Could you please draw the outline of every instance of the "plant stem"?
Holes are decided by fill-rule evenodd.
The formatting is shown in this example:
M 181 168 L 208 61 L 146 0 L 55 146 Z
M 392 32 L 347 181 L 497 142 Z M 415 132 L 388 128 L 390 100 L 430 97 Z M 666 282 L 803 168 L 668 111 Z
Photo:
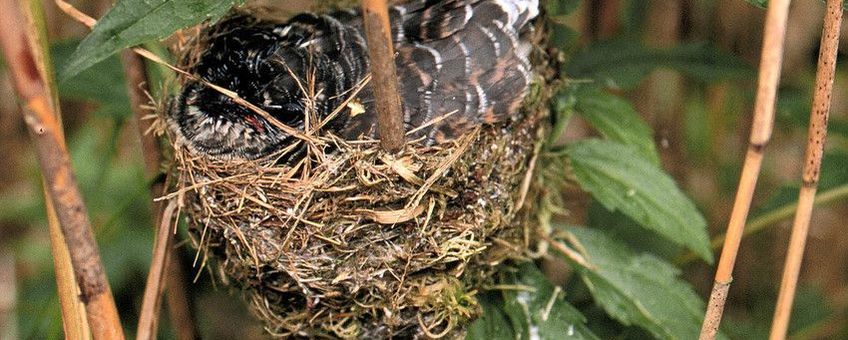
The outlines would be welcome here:
M 88 338 L 90 331 L 86 317 L 85 307 L 78 298 L 79 290 L 71 261 L 70 255 L 65 242 L 55 209 L 52 204 L 45 179 L 42 175 L 42 184 L 45 200 L 45 209 L 48 223 L 53 260 L 57 286 L 57 291 L 62 313 L 63 327 L 66 337 L 73 339 Z M 41 1 L 28 1 L 29 9 L 24 13 L 28 25 L 25 31 L 33 41 L 46 41 L 47 37 L 42 5 Z M 42 56 L 43 60 L 37 63 L 38 70 L 41 77 L 46 80 L 45 91 L 49 92 L 49 97 L 59 125 L 62 125 L 55 83 L 52 77 L 51 63 L 46 48 L 33 54 Z M 64 139 L 64 133 L 60 130 L 59 135 Z M 41 42 L 41 46 L 48 45 Z
M 744 232 L 744 236 L 749 236 L 764 230 L 769 227 L 782 220 L 792 216 L 798 205 L 798 201 L 787 204 L 756 217 L 746 224 Z M 848 183 L 822 192 L 817 193 L 814 202 L 815 207 L 831 203 L 843 199 L 848 198 Z M 676 264 L 683 265 L 693 262 L 700 257 L 693 252 L 689 251 L 676 260 Z M 720 248 L 725 240 L 726 236 L 724 233 L 715 237 L 711 241 L 711 248 L 715 250 Z
M 189 306 L 184 277 L 179 259 L 170 255 L 173 238 L 167 223 L 163 223 L 164 205 L 162 202 L 153 202 L 151 213 L 157 233 L 151 266 L 149 271 L 136 334 L 138 339 L 153 339 L 157 333 L 158 325 L 158 315 L 161 308 L 162 291 L 166 288 L 162 278 L 167 279 L 168 291 L 168 305 L 172 324 L 179 340 L 189 340 L 197 338 L 197 329 Z M 146 114 L 142 106 L 147 103 L 147 97 L 150 92 L 147 68 L 138 48 L 125 50 L 121 56 L 127 81 L 127 89 L 140 138 L 147 178 L 153 178 L 150 190 L 151 197 L 157 197 L 165 193 L 165 182 L 157 179 L 161 174 L 160 167 L 164 158 L 159 147 L 158 139 L 153 135 L 147 133 L 153 122 L 144 118 Z M 63 0 L 54 0 L 58 7 L 67 14 L 90 29 L 96 24 L 97 20 L 80 11 Z
M 771 340 L 785 339 L 801 266 L 813 208 L 814 198 L 817 190 L 830 110 L 842 18 L 843 0 L 828 0 L 821 41 L 816 77 L 816 85 L 813 100 L 803 172 L 802 186 L 799 193 L 799 199 L 790 239 L 788 251 L 770 335 Z
M 50 77 L 39 71 L 39 64 L 45 65 L 44 39 L 33 39 L 25 30 L 25 26 L 20 21 L 23 17 L 32 18 L 32 6 L 21 7 L 13 0 L 0 0 L 0 11 L 5 16 L 0 23 L 0 41 L 18 96 L 25 104 L 24 119 L 30 133 L 48 190 L 50 200 L 56 211 L 80 291 L 79 298 L 85 306 L 88 322 L 94 339 L 124 339 L 123 333 L 116 308 L 94 238 L 86 208 L 71 168 L 70 160 L 55 107 L 55 93 L 50 93 Z
M 386 0 L 362 0 L 364 23 L 370 61 L 370 68 L 373 79 L 374 93 L 378 118 L 378 125 L 381 144 L 386 151 L 395 152 L 402 150 L 404 142 L 404 130 L 402 118 L 401 104 L 398 89 L 398 80 L 394 56 L 388 10 Z
M 179 340 L 188 340 L 197 338 L 196 326 L 188 303 L 185 285 L 178 257 L 172 255 L 173 234 L 169 228 L 171 219 L 163 219 L 165 207 L 163 202 L 153 202 L 151 210 L 157 235 L 141 308 L 137 332 L 137 339 L 153 339 L 157 333 L 159 314 L 161 307 L 162 293 L 167 285 L 169 315 Z M 149 83 L 146 65 L 143 58 L 131 50 L 124 50 L 121 55 L 122 62 L 126 76 L 128 93 L 140 138 L 146 177 L 153 180 L 150 189 L 151 198 L 159 197 L 165 193 L 165 181 L 157 179 L 162 175 L 161 166 L 164 159 L 156 136 L 147 132 L 153 124 L 152 120 L 144 119 L 147 112 L 142 107 L 148 102 Z
M 789 0 L 774 0 L 769 2 L 764 32 L 757 93 L 752 126 L 748 149 L 727 230 L 727 234 L 720 258 L 710 298 L 699 338 L 703 340 L 713 340 L 717 334 L 732 278 L 732 274 L 757 181 L 761 169 L 764 149 L 768 143 L 773 131 L 775 99 L 781 71 L 781 64 L 788 16 Z

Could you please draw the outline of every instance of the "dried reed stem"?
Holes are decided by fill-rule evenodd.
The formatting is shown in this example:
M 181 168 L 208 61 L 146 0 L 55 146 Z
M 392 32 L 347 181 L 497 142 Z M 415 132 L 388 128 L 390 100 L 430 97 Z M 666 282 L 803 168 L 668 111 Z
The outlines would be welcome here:
M 758 83 L 758 88 L 748 149 L 727 230 L 727 235 L 718 265 L 713 288 L 708 304 L 700 335 L 701 340 L 714 339 L 718 331 L 727 295 L 732 279 L 732 273 L 757 180 L 761 169 L 764 149 L 770 139 L 773 127 L 775 99 L 780 76 L 789 5 L 790 0 L 774 0 L 769 2 L 765 25 Z
M 746 224 L 744 234 L 747 237 L 767 229 L 782 220 L 792 217 L 798 206 L 798 202 L 788 203 L 768 212 L 758 216 Z M 840 201 L 848 198 L 848 184 L 844 184 L 816 194 L 814 202 L 814 207 L 816 207 Z M 699 260 L 698 254 L 689 251 L 675 262 L 679 265 L 683 265 Z M 725 233 L 714 237 L 711 241 L 711 249 L 719 249 L 722 245 L 726 237 Z
M 137 329 L 137 339 L 153 339 L 156 335 L 162 296 L 161 292 L 168 286 L 169 315 L 179 340 L 196 339 L 196 329 L 187 299 L 186 289 L 178 258 L 170 255 L 173 235 L 169 227 L 170 220 L 163 220 L 164 202 L 153 202 L 151 212 L 154 222 L 154 230 L 157 230 L 157 238 L 149 271 Z M 164 159 L 156 135 L 146 132 L 151 130 L 153 119 L 144 119 L 148 112 L 143 108 L 148 102 L 149 84 L 146 64 L 143 58 L 131 50 L 125 50 L 121 55 L 127 82 L 128 93 L 140 138 L 145 165 L 146 178 L 153 180 L 150 189 L 151 197 L 159 197 L 165 193 L 165 180 L 158 180 L 162 174 L 160 167 Z
M 83 339 L 89 337 L 90 331 L 86 317 L 85 306 L 78 298 L 80 291 L 74 275 L 74 271 L 71 262 L 70 255 L 65 242 L 55 209 L 49 199 L 45 199 L 46 211 L 50 234 L 51 249 L 62 316 L 64 335 L 69 339 Z M 42 179 L 45 197 L 49 197 L 46 182 Z
M 43 41 L 29 36 L 20 21 L 23 16 L 32 17 L 32 6 L 19 7 L 15 0 L 2 0 L 0 4 L 0 12 L 4 13 L 4 20 L 0 21 L 0 44 L 10 70 L 17 94 L 25 104 L 24 117 L 31 135 L 48 190 L 50 200 L 56 210 L 56 215 L 63 232 L 80 291 L 79 298 L 85 306 L 88 322 L 94 339 L 124 339 L 118 314 L 100 258 L 85 206 L 70 165 L 70 157 L 67 150 L 49 84 L 49 78 L 39 71 L 38 65 L 45 62 L 45 56 L 38 53 L 44 50 Z
M 371 63 L 370 67 L 372 76 L 378 117 L 378 122 L 381 144 L 386 151 L 397 152 L 404 146 L 404 130 L 402 118 L 401 104 L 398 89 L 398 80 L 394 56 L 394 50 L 392 44 L 391 31 L 386 0 L 362 0 L 363 16 L 369 56 Z
M 158 322 L 162 299 L 162 294 L 165 288 L 164 279 L 168 277 L 167 272 L 169 260 L 173 258 L 170 255 L 170 250 L 172 243 L 171 222 L 173 219 L 175 204 L 170 204 L 161 215 L 156 215 L 155 220 L 159 223 L 156 227 L 156 237 L 153 249 L 153 255 L 151 263 L 151 268 L 148 273 L 137 330 L 137 339 L 142 340 L 155 339 L 157 334 Z M 174 323 L 174 327 L 180 327 L 182 326 Z M 161 203 L 156 203 L 155 206 L 161 206 Z
M 196 328 L 193 316 L 188 305 L 184 276 L 178 258 L 170 256 L 170 246 L 173 237 L 167 228 L 164 235 L 168 236 L 166 241 L 160 242 L 158 234 L 151 266 L 148 276 L 137 329 L 137 339 L 155 338 L 162 295 L 165 285 L 162 281 L 163 277 L 167 280 L 167 285 L 171 287 L 168 291 L 168 303 L 172 324 L 176 331 L 178 339 L 187 340 L 196 338 Z M 131 106 L 139 133 L 147 178 L 155 180 L 150 188 L 151 196 L 157 197 L 165 193 L 164 182 L 156 179 L 161 173 L 160 166 L 164 160 L 156 137 L 146 132 L 151 130 L 153 121 L 145 118 L 146 112 L 142 107 L 148 103 L 149 84 L 146 65 L 142 57 L 144 50 L 136 48 L 123 51 L 121 56 L 127 81 L 128 90 Z M 64 12 L 87 27 L 92 28 L 98 21 L 62 0 L 54 0 L 58 7 Z M 162 232 L 158 227 L 163 224 L 161 219 L 164 212 L 164 204 L 159 201 L 154 201 L 151 212 L 157 232 Z M 169 266 L 171 272 L 164 274 Z
M 792 229 L 788 251 L 770 335 L 771 340 L 785 339 L 799 275 L 819 178 L 822 157 L 827 131 L 827 126 L 830 109 L 842 18 L 843 0 L 828 0 L 820 46 L 816 78 L 816 85 L 813 99 L 803 173 L 798 205 Z
M 58 295 L 60 302 L 63 323 L 62 324 L 66 337 L 70 339 L 81 339 L 90 337 L 90 331 L 86 316 L 85 306 L 78 298 L 80 291 L 75 276 L 70 256 L 55 209 L 51 203 L 46 181 L 42 175 L 42 183 L 45 200 L 45 205 L 49 230 L 52 254 L 56 279 Z M 57 115 L 56 119 L 61 126 L 60 110 L 56 101 L 55 86 L 48 86 L 45 90 L 51 93 L 48 97 L 53 98 L 52 107 Z M 33 34 L 38 30 L 34 17 L 26 16 L 28 26 L 27 33 Z M 52 73 L 45 68 L 46 65 L 38 65 L 42 79 L 48 79 Z M 32 12 L 42 11 L 41 3 L 32 4 Z M 31 36 L 32 40 L 42 38 L 37 36 Z M 61 130 L 59 134 L 64 138 L 64 134 Z

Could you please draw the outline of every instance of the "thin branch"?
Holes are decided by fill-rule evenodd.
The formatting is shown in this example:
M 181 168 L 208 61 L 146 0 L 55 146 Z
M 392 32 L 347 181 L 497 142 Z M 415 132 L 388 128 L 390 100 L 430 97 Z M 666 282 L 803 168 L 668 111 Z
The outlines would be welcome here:
M 757 92 L 752 127 L 748 149 L 727 230 L 727 235 L 719 262 L 712 291 L 699 338 L 703 340 L 714 339 L 717 334 L 732 278 L 732 274 L 757 181 L 761 169 L 764 150 L 772 134 L 776 93 L 780 77 L 789 6 L 790 0 L 773 0 L 769 2 L 765 24 Z
M 163 202 L 154 201 L 151 211 L 157 236 L 146 285 L 137 330 L 137 339 L 153 339 L 157 332 L 162 293 L 165 289 L 163 278 L 167 280 L 170 317 L 177 334 L 178 339 L 185 340 L 195 339 L 197 334 L 193 316 L 189 307 L 184 278 L 178 258 L 170 255 L 173 235 L 167 227 L 170 218 L 162 220 L 165 213 Z M 150 91 L 146 65 L 138 50 L 131 49 L 123 52 L 121 56 L 127 81 L 128 93 L 140 138 L 147 177 L 154 180 L 150 188 L 151 197 L 158 197 L 166 192 L 164 182 L 156 179 L 161 173 L 160 166 L 164 159 L 155 136 L 146 132 L 151 130 L 152 121 L 144 119 L 146 113 L 143 107 L 147 102 Z M 60 9 L 79 22 L 90 28 L 97 24 L 96 20 L 62 0 L 54 1 Z
M 85 305 L 78 298 L 80 291 L 75 276 L 70 256 L 55 209 L 50 199 L 46 181 L 42 175 L 42 184 L 45 200 L 45 208 L 47 217 L 55 275 L 63 322 L 62 324 L 66 337 L 73 339 L 89 338 L 90 333 L 89 325 L 87 321 Z M 25 31 L 33 42 L 46 38 L 45 25 L 36 23 L 38 17 L 43 18 L 43 11 L 40 2 L 29 1 L 30 9 L 24 13 L 27 24 Z M 51 101 L 51 106 L 56 114 L 56 119 L 61 127 L 61 119 L 55 87 L 55 82 L 47 82 L 45 89 Z M 47 62 L 37 61 L 38 70 L 42 79 L 50 79 L 52 73 Z M 64 139 L 64 133 L 60 130 L 59 135 Z M 32 51 L 37 56 L 42 54 L 38 52 Z M 45 42 L 37 45 L 46 46 Z
M 172 200 L 161 216 L 156 216 L 155 220 L 159 223 L 156 230 L 156 239 L 154 245 L 153 256 L 145 288 L 137 330 L 137 339 L 142 340 L 155 339 L 157 332 L 159 316 L 164 288 L 164 278 L 167 276 L 168 262 L 171 258 L 170 251 L 173 239 L 170 226 L 173 220 L 173 216 L 176 206 Z M 173 327 L 180 327 L 181 325 L 175 325 Z M 160 202 L 155 205 L 161 205 Z
M 170 255 L 174 235 L 169 228 L 170 218 L 163 219 L 165 211 L 163 202 L 152 202 L 151 212 L 157 236 L 148 276 L 137 329 L 137 339 L 152 339 L 156 336 L 162 295 L 167 285 L 169 315 L 179 340 L 196 339 L 196 327 L 188 304 L 185 284 L 178 257 Z M 148 102 L 149 84 L 146 64 L 142 57 L 130 50 L 125 50 L 121 55 L 127 82 L 127 87 L 132 109 L 140 138 L 145 165 L 145 175 L 153 183 L 150 188 L 151 197 L 159 197 L 165 193 L 165 180 L 159 180 L 162 174 L 160 167 L 164 159 L 156 136 L 149 132 L 153 123 L 150 119 L 143 119 L 147 112 L 143 107 Z
M 18 95 L 25 104 L 24 118 L 31 136 L 47 186 L 51 202 L 55 208 L 70 256 L 80 291 L 79 299 L 83 302 L 94 339 L 124 339 L 118 314 L 102 264 L 84 203 L 71 168 L 70 159 L 61 131 L 62 131 L 49 89 L 49 81 L 38 70 L 38 62 L 44 62 L 45 57 L 37 54 L 44 49 L 43 41 L 30 39 L 20 21 L 25 12 L 32 12 L 32 7 L 19 8 L 14 0 L 1 0 L 0 11 L 5 16 L 0 23 L 0 43 Z
M 167 279 L 168 291 L 168 305 L 172 324 L 176 331 L 178 339 L 184 340 L 195 339 L 197 335 L 196 326 L 189 305 L 185 285 L 184 275 L 177 257 L 170 256 L 171 248 L 166 246 L 172 243 L 172 234 L 166 230 L 167 242 L 159 242 L 155 245 L 152 263 L 148 276 L 137 331 L 137 338 L 144 339 L 155 337 L 161 303 L 162 292 L 165 288 L 162 278 Z M 165 192 L 164 182 L 155 179 L 161 175 L 160 166 L 164 159 L 155 136 L 146 133 L 153 123 L 144 119 L 145 113 L 141 106 L 147 103 L 147 95 L 150 91 L 146 65 L 141 56 L 174 69 L 176 69 L 148 51 L 136 47 L 123 52 L 122 57 L 131 105 L 139 132 L 147 177 L 154 180 L 150 189 L 151 197 L 158 197 Z M 91 28 L 96 24 L 97 20 L 80 11 L 65 1 L 55 0 L 56 4 L 62 11 L 87 27 Z M 162 225 L 161 219 L 164 213 L 164 205 L 159 201 L 154 201 L 151 213 L 154 218 L 154 226 Z M 170 269 L 165 276 L 166 268 Z
M 376 106 L 378 117 L 378 126 L 382 146 L 386 151 L 396 152 L 402 149 L 404 142 L 404 130 L 398 86 L 398 80 L 394 56 L 388 10 L 386 0 L 362 0 L 364 23 L 370 61 L 370 69 L 372 74 Z
M 815 93 L 813 99 L 803 173 L 802 186 L 799 193 L 799 199 L 790 239 L 788 251 L 770 335 L 771 340 L 785 339 L 786 335 L 804 252 L 811 219 L 815 194 L 817 190 L 831 104 L 842 18 L 843 0 L 828 0 L 822 35 L 817 69 Z
M 67 339 L 84 339 L 89 337 L 90 331 L 86 316 L 85 305 L 78 298 L 80 291 L 75 278 L 70 256 L 55 209 L 49 199 L 45 199 L 46 211 L 49 228 L 50 240 L 58 293 L 62 315 L 63 329 Z M 42 179 L 45 197 L 49 197 L 46 182 Z
M 145 49 L 138 47 L 132 47 L 131 50 L 145 58 L 151 61 L 166 67 L 192 80 L 197 81 L 232 99 L 236 103 L 252 111 L 270 123 L 270 124 L 291 135 L 306 142 L 317 144 L 318 140 L 299 131 L 281 122 L 266 111 L 242 98 L 237 93 L 233 91 L 209 82 L 192 74 L 178 68 L 168 63 L 155 54 Z M 68 3 L 62 0 L 55 0 L 58 7 L 74 19 L 90 28 L 96 24 L 96 20 L 78 10 Z
M 762 231 L 782 220 L 792 216 L 798 206 L 798 201 L 788 203 L 761 215 L 751 220 L 745 227 L 744 236 L 747 237 Z M 839 201 L 848 198 L 848 183 L 816 194 L 814 205 L 817 207 Z M 688 251 L 685 255 L 681 256 L 676 262 L 679 265 L 684 265 L 690 263 L 699 259 L 698 255 L 692 251 Z M 714 237 L 711 241 L 711 248 L 715 250 L 719 249 L 726 238 L 726 234 L 721 234 Z

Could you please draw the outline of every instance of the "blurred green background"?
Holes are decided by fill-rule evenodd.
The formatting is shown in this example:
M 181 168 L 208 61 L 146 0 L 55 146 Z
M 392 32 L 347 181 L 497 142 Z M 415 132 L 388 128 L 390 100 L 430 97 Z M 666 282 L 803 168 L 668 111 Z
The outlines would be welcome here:
M 663 166 L 705 214 L 712 236 L 722 234 L 731 207 L 748 137 L 764 10 L 741 0 L 597 0 L 559 2 L 559 6 L 579 6 L 574 14 L 553 20 L 558 23 L 553 39 L 565 49 L 570 62 L 567 75 L 580 79 L 581 69 L 608 70 L 592 76 L 606 79 L 615 93 L 628 99 L 653 129 Z M 108 274 L 127 333 L 133 334 L 153 242 L 148 193 L 136 130 L 129 109 L 120 62 L 115 57 L 60 85 L 64 123 L 75 169 L 86 200 Z M 61 324 L 38 169 L 5 68 L 0 68 L 0 339 L 62 338 Z M 752 218 L 775 215 L 778 209 L 796 200 L 802 162 L 824 3 L 810 0 L 792 5 L 774 135 L 767 148 L 764 166 L 755 198 Z M 842 193 L 835 202 L 815 209 L 792 327 L 793 339 L 848 339 L 848 207 Z M 744 239 L 728 306 L 725 332 L 734 339 L 766 338 L 788 240 L 790 217 L 772 223 L 765 223 L 761 231 Z M 192 266 L 194 251 L 181 234 L 178 249 L 188 280 L 187 285 L 203 339 L 263 338 L 261 326 L 252 320 L 235 294 Z M 848 28 L 844 28 L 820 193 L 845 191 L 848 181 L 848 70 L 846 64 Z M 60 66 L 88 30 L 61 13 L 51 1 L 45 1 L 55 62 Z M 706 298 L 712 283 L 713 269 L 702 262 L 684 262 L 685 278 Z M 596 133 L 577 117 L 566 130 L 565 140 L 579 139 Z M 584 220 L 593 213 L 585 198 L 576 197 L 570 207 L 575 223 Z M 98 17 L 110 7 L 110 1 L 95 0 L 79 4 L 83 11 Z M 554 282 L 565 283 L 568 273 L 555 263 L 545 266 Z M 313 3 L 303 0 L 284 4 L 289 11 L 308 9 Z M 174 338 L 166 317 L 162 318 L 161 338 Z

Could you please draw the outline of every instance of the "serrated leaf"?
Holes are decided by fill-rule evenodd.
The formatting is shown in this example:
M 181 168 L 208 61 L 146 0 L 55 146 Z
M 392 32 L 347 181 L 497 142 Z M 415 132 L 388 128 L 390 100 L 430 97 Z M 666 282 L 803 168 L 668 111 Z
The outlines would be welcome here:
M 533 263 L 527 262 L 518 266 L 518 271 L 506 275 L 505 283 L 529 288 L 533 291 L 526 291 L 504 290 L 505 311 L 509 317 L 516 334 L 516 339 L 599 339 L 585 325 L 586 319 L 578 310 L 563 299 L 562 291 L 554 287 Z
M 766 8 L 767 6 L 768 0 L 745 0 L 749 3 L 757 7 L 762 8 Z
M 661 171 L 657 166 L 641 156 L 635 148 L 611 141 L 589 139 L 572 144 L 567 148 L 572 170 L 582 188 L 591 193 L 596 200 L 612 211 L 618 210 L 640 224 L 643 227 L 654 231 L 671 241 L 689 248 L 707 262 L 712 263 L 713 258 L 706 229 L 706 222 L 695 206 L 680 190 L 669 176 Z
M 467 340 L 514 340 L 515 337 L 509 321 L 502 308 L 503 301 L 499 295 L 493 292 L 486 292 L 479 295 L 477 300 L 483 310 L 483 315 L 472 323 L 469 327 L 466 337 Z
M 694 339 L 698 337 L 704 312 L 704 304 L 689 284 L 679 279 L 679 270 L 670 264 L 649 253 L 637 253 L 618 240 L 609 237 L 600 231 L 581 227 L 559 227 L 567 233 L 574 249 L 579 249 L 586 262 L 566 258 L 577 270 L 597 303 L 613 318 L 626 325 L 636 325 L 648 331 L 659 339 Z
M 583 90 L 578 90 L 575 110 L 584 118 L 603 136 L 614 141 L 633 146 L 646 158 L 655 164 L 659 164 L 659 157 L 653 139 L 653 131 L 641 118 L 630 103 L 599 88 L 595 87 Z
M 723 52 L 705 43 L 696 43 L 684 44 L 671 48 L 664 49 L 648 48 L 635 39 L 617 39 L 593 44 L 575 55 L 566 66 L 566 72 L 569 77 L 594 79 L 605 86 L 628 89 L 632 89 L 653 70 L 661 67 L 672 68 L 700 81 L 707 82 L 753 76 L 753 69 L 738 58 Z
M 129 116 L 131 111 L 125 83 L 125 78 L 121 62 L 115 57 L 111 57 L 70 79 L 59 84 L 59 93 L 62 98 L 93 102 L 98 106 L 95 114 L 103 114 L 116 118 L 125 118 Z M 51 53 L 57 65 L 67 62 L 78 44 L 78 41 L 55 42 L 51 47 Z
M 71 57 L 70 61 L 62 71 L 61 79 L 65 80 L 70 78 L 119 51 L 126 48 L 150 41 L 164 39 L 179 29 L 199 23 L 205 20 L 213 20 L 224 14 L 232 7 L 243 2 L 243 0 L 120 0 L 115 5 L 93 28 L 91 33 L 85 38 Z
M 669 242 L 654 231 L 641 228 L 639 224 L 620 212 L 613 212 L 608 210 L 601 204 L 594 200 L 592 200 L 587 209 L 586 225 L 592 228 L 603 231 L 608 236 L 621 240 L 635 251 L 649 252 L 665 259 L 672 259 L 680 255 L 682 247 L 680 245 Z

